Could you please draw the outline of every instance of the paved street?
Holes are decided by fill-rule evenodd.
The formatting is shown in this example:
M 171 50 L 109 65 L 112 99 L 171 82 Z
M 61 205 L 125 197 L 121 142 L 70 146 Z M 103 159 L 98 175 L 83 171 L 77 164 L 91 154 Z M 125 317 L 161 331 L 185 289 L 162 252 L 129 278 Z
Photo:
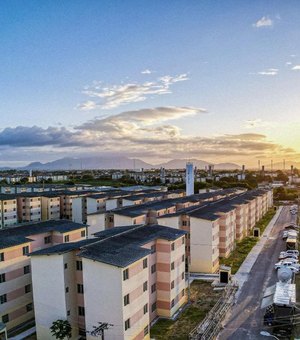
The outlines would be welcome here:
M 231 339 L 229 340 L 248 339 L 267 339 L 259 334 L 261 330 L 266 329 L 263 325 L 263 310 L 260 309 L 260 305 L 264 291 L 268 287 L 277 282 L 277 276 L 273 266 L 278 260 L 279 251 L 285 250 L 285 243 L 281 237 L 281 231 L 286 223 L 297 220 L 290 214 L 289 207 L 285 207 L 281 212 L 276 222 L 264 247 L 259 255 L 250 272 L 249 279 L 244 284 L 239 294 L 237 304 L 233 307 L 223 330 L 219 337 L 220 340 Z

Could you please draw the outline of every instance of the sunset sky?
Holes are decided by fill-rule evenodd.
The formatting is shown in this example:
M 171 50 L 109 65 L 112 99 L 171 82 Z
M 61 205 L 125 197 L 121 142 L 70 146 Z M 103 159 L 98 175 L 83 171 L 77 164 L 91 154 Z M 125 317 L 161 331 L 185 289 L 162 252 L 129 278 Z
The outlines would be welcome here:
M 190 1 L 132 1 L 103 0 L 29 1 L 1 0 L 0 5 L 0 112 L 1 116 L 0 135 L 0 166 L 24 165 L 32 161 L 48 161 L 67 156 L 75 157 L 99 155 L 122 155 L 139 158 L 151 163 L 160 163 L 173 158 L 196 158 L 212 162 L 233 162 L 250 166 L 256 165 L 258 160 L 267 163 L 271 158 L 276 162 L 285 160 L 300 161 L 300 2 L 296 0 Z

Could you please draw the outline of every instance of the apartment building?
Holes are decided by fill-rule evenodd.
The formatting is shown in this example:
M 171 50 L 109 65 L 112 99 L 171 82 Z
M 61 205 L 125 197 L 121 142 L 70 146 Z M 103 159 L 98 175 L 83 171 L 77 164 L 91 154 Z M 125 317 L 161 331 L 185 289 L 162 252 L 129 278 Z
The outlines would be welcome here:
M 45 192 L 41 197 L 42 217 L 42 221 L 51 220 L 59 220 L 60 218 L 60 196 L 54 193 L 45 194 Z
M 96 232 L 118 226 L 123 226 L 135 224 L 140 224 L 157 223 L 157 218 L 167 214 L 174 213 L 180 209 L 192 206 L 198 206 L 203 202 L 207 202 L 214 201 L 219 199 L 233 196 L 237 193 L 244 192 L 244 189 L 227 189 L 214 192 L 191 195 L 187 197 L 183 197 L 181 191 L 169 192 L 164 193 L 165 197 L 179 196 L 175 198 L 168 198 L 157 201 L 150 202 L 139 204 L 131 205 L 109 211 L 89 214 L 87 216 L 87 224 L 91 226 L 89 229 L 89 236 Z M 123 199 L 129 200 L 130 196 Z M 137 198 L 139 196 L 133 196 Z
M 21 194 L 17 195 L 17 211 L 18 221 L 19 223 L 30 222 L 37 222 L 41 221 L 41 196 L 39 195 L 34 194 L 30 194 L 26 193 L 28 194 Z
M 271 190 L 253 190 L 236 196 L 212 202 L 204 203 L 198 206 L 193 206 L 179 210 L 175 213 L 157 217 L 157 222 L 161 225 L 182 229 L 187 231 L 186 254 L 189 261 L 190 271 L 195 272 L 206 272 L 211 273 L 216 271 L 219 266 L 219 257 L 228 257 L 234 248 L 236 242 L 241 240 L 244 237 L 252 234 L 252 230 L 256 223 L 268 210 L 273 204 Z
M 88 340 L 94 338 L 85 331 L 90 331 L 100 322 L 106 322 L 112 325 L 105 333 L 105 339 L 109 340 L 128 339 L 150 339 L 150 324 L 159 317 L 170 318 L 187 302 L 185 274 L 185 231 L 156 225 L 135 225 L 110 229 L 96 234 L 96 238 L 67 245 L 60 245 L 34 252 L 31 256 L 37 335 L 40 340 L 50 338 L 50 327 L 53 321 L 60 319 L 68 319 L 72 326 L 72 339 L 77 339 L 79 335 L 86 335 Z
M 15 195 L 1 195 L 0 193 L 0 222 L 1 228 L 14 226 L 18 223 L 17 212 L 17 199 Z
M 9 334 L 12 334 L 18 329 L 34 323 L 34 311 L 32 293 L 31 264 L 28 255 L 30 252 L 50 247 L 57 244 L 80 240 L 86 238 L 86 226 L 68 221 L 61 220 L 59 221 L 51 221 L 29 224 L 17 227 L 4 229 L 0 230 L 0 321 L 6 324 Z

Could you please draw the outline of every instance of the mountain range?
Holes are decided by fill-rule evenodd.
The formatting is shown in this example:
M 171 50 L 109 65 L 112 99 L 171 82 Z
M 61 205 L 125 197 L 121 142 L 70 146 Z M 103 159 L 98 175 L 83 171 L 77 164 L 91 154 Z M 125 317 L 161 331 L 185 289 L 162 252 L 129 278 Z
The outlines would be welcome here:
M 232 163 L 221 163 L 215 164 L 196 159 L 176 159 L 163 163 L 154 165 L 154 164 L 147 163 L 139 159 L 131 159 L 127 157 L 104 157 L 95 157 L 75 158 L 67 157 L 46 163 L 36 162 L 31 163 L 19 169 L 22 170 L 73 170 L 108 169 L 142 169 L 160 168 L 162 167 L 168 169 L 180 169 L 185 168 L 186 162 L 191 162 L 199 169 L 204 169 L 209 165 L 213 165 L 215 170 L 229 170 L 240 169 L 239 165 Z

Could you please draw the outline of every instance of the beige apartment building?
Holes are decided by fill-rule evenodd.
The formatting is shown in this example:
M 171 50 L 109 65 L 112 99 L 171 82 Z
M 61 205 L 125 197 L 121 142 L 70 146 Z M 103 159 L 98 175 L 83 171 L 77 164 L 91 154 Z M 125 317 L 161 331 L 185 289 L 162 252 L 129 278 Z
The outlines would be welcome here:
M 34 252 L 31 257 L 34 294 L 37 335 L 39 339 L 51 339 L 49 327 L 57 319 L 68 319 L 72 326 L 72 339 L 77 339 L 79 335 L 86 335 L 88 339 L 95 339 L 88 333 L 100 322 L 106 322 L 112 325 L 105 332 L 105 340 L 136 339 L 150 339 L 150 324 L 159 317 L 170 318 L 187 302 L 185 272 L 185 232 L 183 231 L 157 225 L 135 225 L 124 227 L 118 227 L 98 233 L 94 239 L 74 243 L 66 245 L 60 245 Z
M 15 195 L 0 195 L 0 228 L 9 227 L 17 225 L 18 221 L 17 212 L 17 199 Z
M 4 229 L 0 230 L 0 321 L 6 324 L 9 335 L 30 325 L 34 324 L 34 310 L 32 293 L 31 264 L 28 255 L 30 252 L 50 247 L 57 244 L 72 242 L 86 238 L 86 226 L 68 221 L 60 220 L 62 221 L 51 221 L 29 224 L 17 227 Z
M 17 209 L 18 221 L 19 223 L 30 222 L 37 222 L 41 221 L 41 196 L 33 194 L 27 194 L 21 194 L 17 196 Z
M 50 194 L 45 194 L 41 197 L 42 217 L 42 221 L 51 220 L 59 220 L 60 218 L 60 196 L 56 194 L 52 194 L 48 193 Z
M 158 224 L 185 230 L 188 232 L 187 236 L 186 253 L 188 259 L 189 259 L 190 271 L 195 272 L 203 272 L 212 273 L 218 270 L 219 266 L 219 257 L 228 257 L 235 247 L 235 243 L 244 237 L 252 234 L 255 225 L 264 215 L 273 204 L 272 190 L 252 190 L 236 196 L 210 203 L 203 203 L 199 206 L 190 207 L 180 210 L 173 214 L 168 214 L 157 218 Z

